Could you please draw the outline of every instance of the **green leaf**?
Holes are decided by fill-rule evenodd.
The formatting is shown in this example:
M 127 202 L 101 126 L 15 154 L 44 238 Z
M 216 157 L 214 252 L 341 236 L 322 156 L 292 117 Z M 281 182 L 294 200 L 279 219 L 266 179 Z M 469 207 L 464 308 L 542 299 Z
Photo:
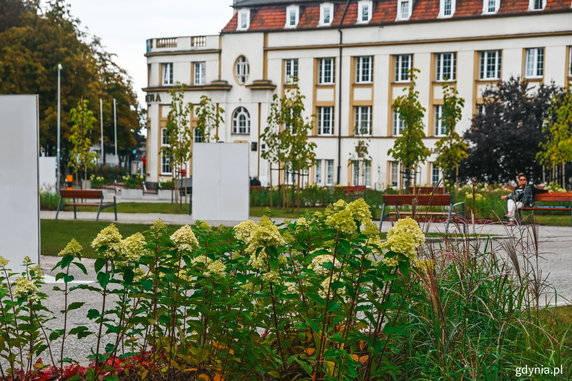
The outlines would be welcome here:
M 87 314 L 87 317 L 90 319 L 94 319 L 100 316 L 100 314 L 99 310 L 95 309 L 90 309 Z
M 64 331 L 63 329 L 58 329 L 60 330 L 55 330 L 50 333 L 49 338 L 50 341 L 53 341 L 57 339 L 63 335 Z
M 67 309 L 68 312 L 82 307 L 85 303 L 86 302 L 74 302 L 70 304 L 69 305 Z
M 73 262 L 74 256 L 70 254 L 67 254 L 63 256 L 60 262 L 60 264 L 61 268 L 65 268 L 67 267 Z
M 107 260 L 104 258 L 97 258 L 94 264 L 94 269 L 97 273 L 98 272 L 102 269 L 105 264 Z
M 86 265 L 82 265 L 84 264 L 78 262 L 74 262 L 73 264 L 80 269 L 83 273 L 83 274 L 87 275 L 87 270 L 85 266 Z
M 340 309 L 341 307 L 340 303 L 339 303 L 335 301 L 331 301 L 328 303 L 328 307 L 327 311 L 330 312 L 336 311 Z
M 73 275 L 67 275 L 65 276 L 64 277 L 64 282 L 67 283 L 71 282 L 75 279 Z
M 110 343 L 109 343 L 107 344 L 106 344 L 105 348 L 105 352 L 109 354 L 111 354 L 115 349 L 115 345 Z
M 388 334 L 401 335 L 406 335 L 409 333 L 402 327 L 391 326 L 387 324 L 386 324 L 383 329 L 384 332 Z
M 97 274 L 97 278 L 98 282 L 102 288 L 106 288 L 109 283 L 110 279 L 110 273 L 100 272 Z
M 295 357 L 295 361 L 304 369 L 309 376 L 311 376 L 313 372 L 312 366 L 308 363 L 299 359 L 298 357 Z
M 125 270 L 123 277 L 123 279 L 126 284 L 130 284 L 133 283 L 134 275 L 134 273 L 132 269 L 129 268 Z

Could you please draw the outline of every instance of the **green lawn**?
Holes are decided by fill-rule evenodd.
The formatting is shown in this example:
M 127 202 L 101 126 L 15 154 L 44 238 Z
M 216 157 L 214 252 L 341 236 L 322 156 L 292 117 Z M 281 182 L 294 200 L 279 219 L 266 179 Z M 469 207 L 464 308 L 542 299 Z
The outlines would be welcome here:
M 92 258 L 97 256 L 90 246 L 90 244 L 100 230 L 109 225 L 109 222 L 84 221 L 70 220 L 41 220 L 41 254 L 54 256 L 58 254 L 73 237 L 84 247 L 84 256 Z M 125 224 L 121 223 L 116 225 L 124 237 L 128 236 L 137 232 L 142 232 L 148 229 L 150 225 L 144 224 Z M 174 231 L 180 226 L 170 225 L 169 229 Z

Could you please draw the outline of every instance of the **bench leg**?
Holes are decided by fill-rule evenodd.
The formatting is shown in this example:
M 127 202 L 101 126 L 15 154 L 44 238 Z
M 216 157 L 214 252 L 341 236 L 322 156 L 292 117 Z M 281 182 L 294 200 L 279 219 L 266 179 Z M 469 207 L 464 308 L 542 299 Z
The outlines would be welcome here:
M 76 207 L 74 204 L 73 208 L 74 212 L 74 219 L 77 219 L 76 211 Z
M 61 195 L 58 203 L 58 205 L 55 219 L 57 220 L 58 219 L 59 211 L 61 210 L 62 206 L 63 197 L 62 199 Z
M 116 198 L 114 195 L 113 208 L 114 206 L 115 221 L 117 221 L 118 220 L 117 215 L 117 207 Z

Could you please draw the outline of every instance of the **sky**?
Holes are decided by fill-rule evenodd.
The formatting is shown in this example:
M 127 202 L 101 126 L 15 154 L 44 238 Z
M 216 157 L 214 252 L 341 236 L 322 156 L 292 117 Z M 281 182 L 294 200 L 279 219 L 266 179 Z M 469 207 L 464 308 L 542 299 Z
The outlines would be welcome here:
M 70 11 L 72 15 L 80 20 L 80 29 L 100 38 L 102 44 L 107 52 L 116 54 L 116 63 L 127 71 L 133 81 L 134 89 L 137 93 L 140 105 L 145 108 L 144 94 L 141 89 L 146 86 L 147 74 L 146 58 L 144 57 L 146 39 L 154 38 L 218 34 L 232 16 L 232 0 L 70 0 L 66 0 L 71 7 Z

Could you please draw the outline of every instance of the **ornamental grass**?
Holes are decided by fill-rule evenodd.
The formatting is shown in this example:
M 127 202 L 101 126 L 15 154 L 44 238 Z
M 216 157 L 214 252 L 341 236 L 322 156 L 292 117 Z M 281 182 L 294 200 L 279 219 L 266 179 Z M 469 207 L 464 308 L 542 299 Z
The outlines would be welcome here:
M 54 287 L 66 305 L 61 312 L 46 310 L 41 271 L 27 260 L 22 275 L 11 272 L 6 261 L 0 261 L 3 286 L 0 296 L 0 370 L 2 379 L 151 380 L 341 380 L 512 379 L 515 366 L 534 363 L 568 365 L 567 349 L 542 321 L 538 300 L 542 286 L 534 269 L 534 257 L 512 241 L 514 257 L 503 258 L 489 243 L 476 244 L 468 239 L 428 246 L 418 224 L 410 219 L 399 220 L 383 242 L 366 203 L 362 199 L 349 203 L 341 200 L 327 207 L 324 213 L 315 213 L 278 226 L 267 218 L 239 223 L 234 229 L 219 228 L 200 222 L 169 235 L 162 221 L 155 222 L 147 231 L 124 238 L 113 224 L 103 229 L 91 243 L 100 256 L 94 263 L 93 284 L 76 284 L 70 268 L 88 272 L 81 260 L 82 247 L 74 239 L 61 252 L 55 270 L 63 285 Z M 71 324 L 70 311 L 86 309 L 85 302 L 67 302 L 78 289 L 92 294 L 99 307 L 84 312 L 91 325 Z M 73 338 L 92 347 L 89 360 L 64 358 L 65 346 Z

